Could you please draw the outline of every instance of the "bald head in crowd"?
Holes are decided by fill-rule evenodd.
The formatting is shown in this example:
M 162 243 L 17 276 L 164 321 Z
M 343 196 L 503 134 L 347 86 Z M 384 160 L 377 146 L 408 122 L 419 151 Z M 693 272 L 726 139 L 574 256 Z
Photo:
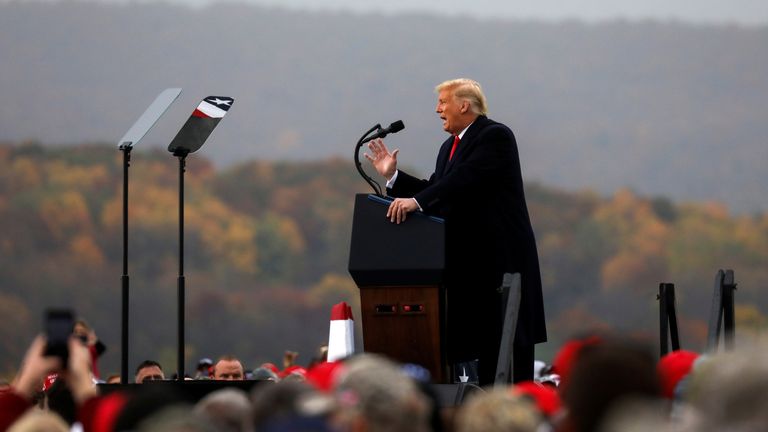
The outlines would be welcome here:
M 233 356 L 227 355 L 218 359 L 214 366 L 213 373 L 213 379 L 217 380 L 236 381 L 245 379 L 244 368 L 240 360 Z

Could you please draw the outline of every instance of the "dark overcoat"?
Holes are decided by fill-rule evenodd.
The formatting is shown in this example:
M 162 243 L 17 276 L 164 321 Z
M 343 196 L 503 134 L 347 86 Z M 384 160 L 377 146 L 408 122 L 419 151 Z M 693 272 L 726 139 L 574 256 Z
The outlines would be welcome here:
M 497 291 L 505 272 L 521 273 L 522 293 L 516 343 L 530 345 L 546 341 L 546 332 L 541 279 L 536 244 L 525 199 L 518 150 L 513 132 L 506 126 L 480 115 L 467 130 L 449 161 L 449 155 L 453 142 L 452 135 L 443 143 L 438 154 L 434 172 L 428 180 L 420 179 L 401 171 L 388 194 L 394 197 L 414 197 L 426 213 L 444 218 L 446 226 L 446 261 L 445 284 L 447 292 L 448 352 L 450 361 L 465 361 L 497 354 L 501 331 L 501 304 Z

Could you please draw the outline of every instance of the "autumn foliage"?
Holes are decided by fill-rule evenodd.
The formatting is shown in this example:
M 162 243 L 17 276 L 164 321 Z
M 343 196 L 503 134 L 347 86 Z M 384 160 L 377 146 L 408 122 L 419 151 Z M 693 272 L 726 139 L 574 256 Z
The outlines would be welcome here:
M 330 306 L 342 300 L 358 305 L 357 291 L 346 271 L 354 194 L 368 191 L 350 161 L 332 160 L 298 163 L 250 161 L 220 170 L 198 153 L 187 160 L 185 222 L 185 271 L 187 279 L 187 363 L 192 364 L 200 357 L 234 353 L 251 364 L 279 359 L 286 348 L 301 351 L 300 362 L 308 361 L 316 347 L 326 342 Z M 698 350 L 704 343 L 715 272 L 720 268 L 734 268 L 737 281 L 737 329 L 742 335 L 765 329 L 768 300 L 760 292 L 768 283 L 768 214 L 732 215 L 719 203 L 674 203 L 664 198 L 648 198 L 625 189 L 605 198 L 589 191 L 567 192 L 529 183 L 527 197 L 539 249 L 550 335 L 554 342 L 589 328 L 626 330 L 653 339 L 657 331 L 656 291 L 660 282 L 676 283 L 683 345 Z M 0 311 L 6 323 L 0 327 L 0 375 L 13 371 L 31 337 L 40 330 L 43 308 L 68 305 L 90 321 L 110 348 L 101 370 L 116 371 L 119 366 L 121 253 L 122 249 L 122 156 L 114 147 L 103 145 L 68 147 L 0 144 Z M 150 358 L 175 366 L 176 286 L 178 247 L 178 170 L 176 160 L 164 152 L 135 152 L 132 156 L 130 186 L 131 363 Z

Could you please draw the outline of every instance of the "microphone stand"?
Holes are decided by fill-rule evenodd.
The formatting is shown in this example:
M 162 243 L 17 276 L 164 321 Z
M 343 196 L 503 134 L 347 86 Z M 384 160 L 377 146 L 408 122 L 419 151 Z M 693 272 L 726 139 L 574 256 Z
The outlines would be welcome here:
M 365 132 L 357 143 L 354 152 L 354 160 L 356 168 L 359 173 L 362 177 L 372 188 L 375 194 L 380 197 L 384 197 L 381 187 L 378 183 L 365 173 L 362 167 L 361 163 L 359 159 L 359 151 L 365 141 L 367 136 L 371 134 L 374 130 L 378 131 L 382 130 L 380 124 L 377 124 Z

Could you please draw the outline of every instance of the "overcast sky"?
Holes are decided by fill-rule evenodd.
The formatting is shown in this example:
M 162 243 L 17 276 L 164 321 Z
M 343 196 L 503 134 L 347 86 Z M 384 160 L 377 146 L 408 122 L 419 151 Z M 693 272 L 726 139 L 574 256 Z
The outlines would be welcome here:
M 200 6 L 224 2 L 236 2 L 316 10 L 350 10 L 362 12 L 376 12 L 393 13 L 409 11 L 450 14 L 469 14 L 484 18 L 499 18 L 534 19 L 550 21 L 577 19 L 590 22 L 615 19 L 640 20 L 650 19 L 659 20 L 675 20 L 693 23 L 720 24 L 768 25 L 768 0 L 91 0 L 118 3 L 137 3 L 163 1 L 194 6 Z M 0 2 L 17 1 L 36 1 L 32 0 L 0 0 Z

